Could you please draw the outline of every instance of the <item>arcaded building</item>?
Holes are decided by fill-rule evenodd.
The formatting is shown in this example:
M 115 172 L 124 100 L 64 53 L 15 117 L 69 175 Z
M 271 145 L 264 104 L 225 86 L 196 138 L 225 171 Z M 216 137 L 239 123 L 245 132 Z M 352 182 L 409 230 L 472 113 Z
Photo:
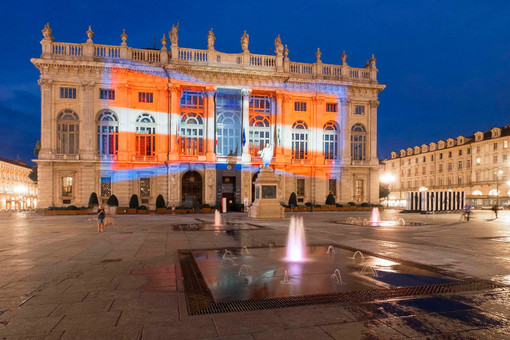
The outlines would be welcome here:
M 32 168 L 24 162 L 19 160 L 13 160 L 0 157 L 0 211 L 22 210 L 33 209 L 37 208 L 37 185 L 29 178 Z
M 281 202 L 286 202 L 293 191 L 301 203 L 323 204 L 329 192 L 335 195 L 337 202 L 378 202 L 379 164 L 376 153 L 378 93 L 386 86 L 378 84 L 376 62 L 373 56 L 362 69 L 349 67 L 345 51 L 340 57 L 341 65 L 322 64 L 320 49 L 316 54 L 316 63 L 290 62 L 288 49 L 277 36 L 275 40 L 275 55 L 252 54 L 249 50 L 249 36 L 245 31 L 241 38 L 241 52 L 229 54 L 214 50 L 215 37 L 212 28 L 207 37 L 207 49 L 182 48 L 178 43 L 178 26 L 173 26 L 169 33 L 170 47 L 163 33 L 160 50 L 128 47 L 126 31 L 122 33 L 119 46 L 95 44 L 92 39 L 94 35 L 91 28 L 86 32 L 88 39 L 83 43 L 56 43 L 48 23 L 43 30 L 42 55 L 31 60 L 40 72 L 41 102 L 41 150 L 37 161 L 39 169 L 39 206 L 86 205 L 92 191 L 104 201 L 114 193 L 124 207 L 132 194 L 137 194 L 142 204 L 154 207 L 156 197 L 161 194 L 169 205 L 194 204 L 215 204 L 225 196 L 229 205 L 251 203 L 253 199 L 252 187 L 261 163 L 259 151 L 267 145 L 273 146 L 274 156 L 270 166 L 276 171 L 279 183 L 277 195 Z
M 489 207 L 494 204 L 508 205 L 510 193 L 509 160 L 510 124 L 483 132 L 479 131 L 469 136 L 460 136 L 405 149 L 391 153 L 391 158 L 385 161 L 385 170 L 395 176 L 395 182 L 390 185 L 390 201 L 396 203 L 400 201 L 402 206 L 408 192 L 429 191 L 443 191 L 464 192 L 467 201 L 479 207 L 484 206 Z

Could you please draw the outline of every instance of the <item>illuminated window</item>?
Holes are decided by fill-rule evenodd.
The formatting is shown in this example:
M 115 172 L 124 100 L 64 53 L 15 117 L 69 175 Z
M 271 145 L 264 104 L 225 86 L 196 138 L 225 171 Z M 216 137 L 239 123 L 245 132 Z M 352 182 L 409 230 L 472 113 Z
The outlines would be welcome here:
M 105 100 L 115 100 L 115 90 L 107 89 L 100 89 L 100 99 Z
M 254 156 L 268 144 L 270 144 L 270 135 L 271 129 L 270 127 L 269 116 L 265 115 L 258 115 L 256 116 L 252 116 L 249 123 L 250 127 L 249 134 L 249 146 L 250 154 Z
M 216 96 L 216 132 L 217 140 L 216 153 L 220 156 L 237 156 L 241 154 L 242 150 L 241 141 L 242 128 L 241 124 L 242 106 L 242 96 L 241 91 L 236 89 L 218 88 Z
M 71 177 L 63 177 L 62 180 L 62 196 L 65 197 L 72 197 L 73 189 L 73 178 Z
M 362 115 L 365 114 L 365 106 L 361 105 L 355 105 L 354 108 L 354 114 L 358 114 Z
M 336 189 L 337 185 L 337 183 L 336 179 L 329 179 L 328 187 L 329 189 L 329 193 L 332 193 L 335 197 L 337 193 Z
M 358 123 L 352 126 L 351 131 L 351 158 L 354 160 L 366 160 L 366 129 L 362 124 Z
M 187 90 L 186 90 L 182 92 L 180 103 L 181 108 L 196 109 L 204 109 L 203 92 Z
M 338 126 L 336 122 L 330 121 L 325 124 L 323 128 L 323 151 L 325 158 L 331 160 L 338 159 L 338 140 L 339 130 Z
M 270 114 L 271 112 L 271 98 L 267 96 L 252 96 L 251 98 L 250 96 L 249 106 L 249 110 L 254 112 Z
M 155 156 L 156 128 L 156 124 L 155 120 L 151 114 L 147 113 L 143 113 L 139 115 L 136 121 L 136 156 Z
M 60 89 L 60 98 L 69 99 L 76 99 L 76 88 L 72 88 L 62 87 Z
M 65 109 L 58 114 L 57 119 L 57 153 L 62 154 L 78 154 L 79 146 L 79 119 L 77 114 L 73 111 L 69 109 Z
M 140 178 L 140 183 L 139 181 L 140 187 L 140 197 L 143 198 L 149 198 L 151 194 L 151 187 L 150 178 Z
M 306 159 L 308 155 L 308 128 L 305 122 L 299 120 L 293 124 L 292 129 L 292 159 Z
M 118 150 L 118 133 L 119 125 L 117 116 L 113 112 L 109 111 L 103 111 L 98 118 L 97 124 L 98 141 L 97 145 L 98 149 L 98 153 L 102 155 L 113 155 L 117 154 Z
M 508 142 L 506 139 L 503 143 L 503 148 L 506 148 L 504 149 L 508 148 Z
M 364 180 L 360 179 L 356 179 L 355 184 L 355 196 L 360 197 L 362 197 L 364 194 Z M 408 182 L 408 186 L 410 187 L 411 186 L 411 182 Z
M 481 159 L 479 156 L 476 160 L 476 163 L 479 165 L 481 163 Z
M 337 112 L 337 103 L 326 103 L 326 112 Z
M 104 198 L 107 198 L 111 196 L 112 194 L 112 184 L 111 177 L 101 177 L 100 180 L 100 196 Z
M 306 102 L 294 102 L 294 111 L 306 111 L 307 109 L 307 107 Z
M 237 155 L 241 152 L 240 147 L 240 123 L 239 116 L 236 112 L 228 111 L 224 111 L 217 116 L 217 141 L 218 139 L 217 151 L 218 155 L 222 156 Z
M 153 103 L 153 93 L 149 92 L 139 92 L 138 95 L 139 102 L 144 103 Z
M 181 120 L 179 128 L 179 139 L 181 146 L 181 155 L 191 156 L 202 155 L 205 153 L 204 136 L 204 121 L 203 119 L 205 111 L 203 96 L 203 92 L 184 90 L 182 94 L 180 103 L 181 107 Z
M 305 196 L 305 179 L 299 178 L 296 181 L 296 196 L 302 197 Z

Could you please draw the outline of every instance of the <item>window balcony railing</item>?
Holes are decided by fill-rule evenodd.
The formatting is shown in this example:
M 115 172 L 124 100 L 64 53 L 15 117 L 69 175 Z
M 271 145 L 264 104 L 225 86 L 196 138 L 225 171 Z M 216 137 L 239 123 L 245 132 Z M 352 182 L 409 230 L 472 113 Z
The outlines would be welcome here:
M 59 160 L 78 160 L 80 159 L 79 154 L 55 154 L 54 157 L 54 159 Z
M 157 161 L 157 157 L 156 156 L 138 155 L 133 157 L 133 161 L 151 162 L 153 162 Z

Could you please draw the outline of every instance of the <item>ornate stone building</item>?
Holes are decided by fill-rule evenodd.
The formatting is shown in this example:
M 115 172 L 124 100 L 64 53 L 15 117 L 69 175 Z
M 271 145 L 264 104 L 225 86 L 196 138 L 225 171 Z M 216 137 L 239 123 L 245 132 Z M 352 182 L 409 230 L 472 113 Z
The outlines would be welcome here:
M 477 132 L 471 136 L 460 136 L 405 149 L 391 153 L 391 158 L 385 161 L 386 171 L 395 175 L 395 182 L 390 185 L 390 201 L 399 201 L 405 200 L 407 192 L 415 192 L 420 190 L 437 191 L 461 191 L 465 192 L 467 200 L 476 206 L 489 206 L 494 204 L 499 200 L 500 204 L 508 205 L 510 192 L 509 179 L 509 162 L 510 124 L 503 127 L 497 127 L 485 132 Z
M 32 168 L 25 163 L 25 162 L 17 160 L 11 160 L 0 157 L 0 211 L 9 210 L 16 210 L 35 209 L 37 206 L 37 186 L 29 177 Z
M 320 49 L 316 54 L 316 63 L 310 64 L 289 61 L 289 49 L 283 45 L 279 36 L 275 40 L 275 55 L 260 55 L 249 52 L 249 36 L 245 31 L 241 39 L 242 52 L 229 54 L 216 51 L 212 28 L 207 37 L 208 48 L 204 50 L 185 48 L 178 46 L 178 26 L 173 26 L 169 34 L 171 45 L 167 49 L 167 38 L 163 35 L 160 50 L 128 48 L 126 31 L 122 33 L 120 47 L 93 43 L 93 31 L 89 28 L 86 43 L 55 43 L 49 24 L 43 29 L 42 56 L 31 60 L 41 73 L 41 150 L 38 157 L 40 206 L 85 205 L 91 192 L 95 191 L 104 201 L 113 193 L 125 207 L 131 195 L 138 194 L 142 204 L 153 206 L 159 193 L 172 206 L 186 202 L 214 204 L 225 196 L 230 204 L 252 203 L 253 182 L 261 163 L 259 152 L 265 145 L 273 145 L 274 155 L 271 165 L 277 173 L 279 184 L 277 195 L 281 202 L 287 202 L 290 194 L 295 191 L 299 201 L 323 204 L 331 191 L 339 202 L 378 202 L 379 163 L 376 155 L 378 94 L 386 86 L 378 84 L 376 62 L 373 56 L 364 68 L 350 68 L 343 53 L 341 65 L 322 64 Z

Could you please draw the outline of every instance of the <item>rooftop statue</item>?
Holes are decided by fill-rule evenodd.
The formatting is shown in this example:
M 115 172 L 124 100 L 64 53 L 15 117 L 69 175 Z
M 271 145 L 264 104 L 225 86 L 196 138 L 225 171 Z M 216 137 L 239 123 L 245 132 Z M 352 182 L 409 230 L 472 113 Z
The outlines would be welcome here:
M 271 145 L 268 143 L 267 143 L 264 149 L 257 152 L 261 155 L 261 158 L 263 163 L 263 167 L 265 168 L 269 167 L 270 164 L 273 156 L 273 145 Z
M 278 54 L 282 54 L 284 49 L 281 40 L 279 33 L 275 39 L 275 52 Z
M 178 38 L 179 20 L 177 24 L 177 25 L 172 24 L 172 27 L 169 33 L 169 36 L 171 43 L 172 46 L 178 46 Z
M 208 49 L 210 50 L 214 50 L 214 44 L 216 39 L 214 33 L 212 27 L 209 31 L 207 38 L 208 42 Z
M 44 39 L 54 41 L 54 39 L 52 35 L 52 29 L 50 28 L 50 24 L 49 22 L 43 27 L 45 28 L 41 31 L 43 35 Z
M 244 52 L 249 52 L 248 48 L 249 42 L 249 36 L 246 32 L 246 30 L 244 30 L 244 32 L 241 38 L 241 44 L 243 53 Z

